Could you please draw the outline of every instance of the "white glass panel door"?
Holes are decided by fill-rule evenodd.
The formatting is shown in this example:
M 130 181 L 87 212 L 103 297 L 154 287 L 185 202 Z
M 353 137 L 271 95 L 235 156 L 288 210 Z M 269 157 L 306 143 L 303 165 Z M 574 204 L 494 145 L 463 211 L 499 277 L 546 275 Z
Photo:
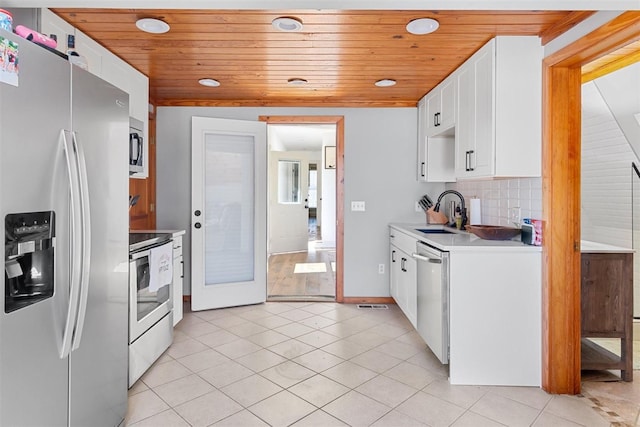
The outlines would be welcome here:
M 258 122 L 192 117 L 192 311 L 265 302 L 266 297 L 266 123 Z
M 269 254 L 279 253 L 308 251 L 308 222 L 309 218 L 308 191 L 308 155 L 303 153 L 289 152 L 270 152 L 270 172 L 269 240 Z

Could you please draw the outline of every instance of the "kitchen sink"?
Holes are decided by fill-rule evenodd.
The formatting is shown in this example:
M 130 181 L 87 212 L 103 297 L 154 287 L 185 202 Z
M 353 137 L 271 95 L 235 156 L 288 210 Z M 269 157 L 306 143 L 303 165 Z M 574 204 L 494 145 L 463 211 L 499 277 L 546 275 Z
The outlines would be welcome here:
M 454 234 L 454 232 L 448 230 L 442 229 L 417 229 L 415 230 L 426 234 Z

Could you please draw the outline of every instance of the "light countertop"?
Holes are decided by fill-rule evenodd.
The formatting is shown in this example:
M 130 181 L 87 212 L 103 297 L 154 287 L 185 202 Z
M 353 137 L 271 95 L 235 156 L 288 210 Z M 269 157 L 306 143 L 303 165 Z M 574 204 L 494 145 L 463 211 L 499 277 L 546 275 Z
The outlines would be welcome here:
M 581 240 L 581 252 L 584 253 L 634 253 L 634 249 L 621 247 L 595 242 L 585 240 Z
M 402 223 L 391 223 L 389 226 L 398 230 L 432 246 L 444 251 L 514 251 L 541 252 L 542 248 L 538 246 L 527 245 L 521 242 L 519 234 L 514 240 L 488 240 L 482 239 L 470 233 L 441 225 L 433 225 Z M 454 234 L 440 234 L 422 233 L 416 229 L 428 229 L 426 228 L 439 229 L 445 228 Z

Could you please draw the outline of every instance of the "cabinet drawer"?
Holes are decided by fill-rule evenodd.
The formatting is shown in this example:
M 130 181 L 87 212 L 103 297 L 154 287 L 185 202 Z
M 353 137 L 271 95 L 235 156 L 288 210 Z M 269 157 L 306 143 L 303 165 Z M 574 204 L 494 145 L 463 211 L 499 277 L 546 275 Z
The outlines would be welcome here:
M 394 245 L 408 255 L 410 255 L 415 252 L 416 248 L 416 241 L 415 237 L 413 237 L 393 228 L 389 228 L 389 235 L 390 243 Z
M 174 237 L 173 240 L 173 257 L 174 259 L 179 257 L 182 256 L 183 251 L 182 246 L 182 238 L 181 236 L 179 237 Z

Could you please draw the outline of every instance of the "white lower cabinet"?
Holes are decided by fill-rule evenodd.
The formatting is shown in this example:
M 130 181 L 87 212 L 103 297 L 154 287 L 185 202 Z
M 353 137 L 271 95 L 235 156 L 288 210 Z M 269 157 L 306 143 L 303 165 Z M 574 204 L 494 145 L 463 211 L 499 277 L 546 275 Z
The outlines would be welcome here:
M 183 318 L 183 286 L 184 268 L 182 244 L 182 235 L 186 232 L 182 230 L 173 233 L 173 327 Z
M 489 250 L 465 251 L 450 251 L 450 321 L 449 328 L 450 338 L 449 383 L 459 385 L 541 386 L 542 322 L 541 287 L 542 255 L 540 251 L 493 247 Z
M 411 255 L 415 250 L 415 239 L 395 229 L 390 229 L 390 293 L 402 311 L 415 328 L 417 324 L 417 262 Z
M 444 238 L 450 243 L 443 244 L 443 238 L 431 240 L 411 232 L 420 225 L 392 224 L 389 228 L 390 250 L 390 293 L 413 326 L 417 329 L 417 315 L 421 316 L 420 327 L 423 331 L 425 319 L 441 318 L 441 311 L 448 311 L 448 328 L 443 328 L 443 333 L 448 333 L 449 351 L 449 383 L 457 385 L 540 386 L 542 377 L 542 312 L 541 293 L 542 252 L 540 248 L 512 242 L 485 242 L 464 232 L 460 236 Z M 434 308 L 430 301 L 444 300 L 441 295 L 434 299 L 422 265 L 420 280 L 417 273 L 418 261 L 411 256 L 414 252 L 425 254 L 423 250 L 417 250 L 416 244 L 419 240 L 449 253 L 447 263 L 434 263 L 442 266 L 446 273 L 436 272 L 436 281 L 447 276 L 446 304 Z M 443 352 L 433 346 L 443 360 Z M 421 299 L 418 307 L 418 295 Z

